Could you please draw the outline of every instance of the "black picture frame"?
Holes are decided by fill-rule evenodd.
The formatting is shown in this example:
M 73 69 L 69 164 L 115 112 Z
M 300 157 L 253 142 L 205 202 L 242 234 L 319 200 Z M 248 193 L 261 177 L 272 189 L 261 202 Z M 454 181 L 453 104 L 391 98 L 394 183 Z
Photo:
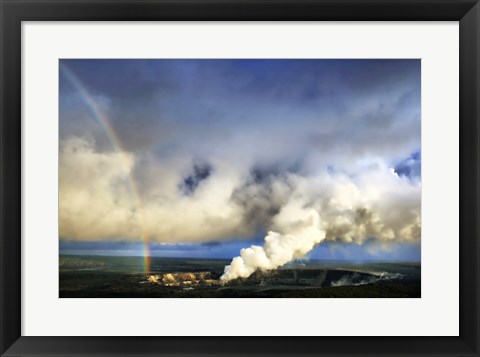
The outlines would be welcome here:
M 0 260 L 1 312 L 0 351 L 2 356 L 103 356 L 107 355 L 210 356 L 216 355 L 229 356 L 304 355 L 331 356 L 479 356 L 480 333 L 479 304 L 479 244 L 478 240 L 479 170 L 479 104 L 480 6 L 477 0 L 120 0 L 0 0 L 1 31 L 0 66 L 1 73 L 0 120 L 1 150 L 0 155 L 0 232 L 1 255 Z M 181 20 L 188 21 L 280 21 L 459 21 L 460 33 L 460 213 L 460 336 L 456 337 L 29 337 L 21 336 L 21 248 L 22 216 L 21 83 L 21 21 L 153 21 Z

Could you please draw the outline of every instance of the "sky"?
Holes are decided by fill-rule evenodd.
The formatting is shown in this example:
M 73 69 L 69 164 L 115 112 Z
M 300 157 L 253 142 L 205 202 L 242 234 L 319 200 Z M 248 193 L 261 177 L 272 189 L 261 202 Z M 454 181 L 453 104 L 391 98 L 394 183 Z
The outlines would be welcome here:
M 59 137 L 59 210 L 60 254 L 141 255 L 232 259 L 241 249 L 254 245 L 262 246 L 269 231 L 278 232 L 284 239 L 281 244 L 294 239 L 305 240 L 298 228 L 315 225 L 315 237 L 299 250 L 306 259 L 351 260 L 420 260 L 421 136 L 420 60 L 326 60 L 322 59 L 182 60 L 61 59 L 59 63 Z

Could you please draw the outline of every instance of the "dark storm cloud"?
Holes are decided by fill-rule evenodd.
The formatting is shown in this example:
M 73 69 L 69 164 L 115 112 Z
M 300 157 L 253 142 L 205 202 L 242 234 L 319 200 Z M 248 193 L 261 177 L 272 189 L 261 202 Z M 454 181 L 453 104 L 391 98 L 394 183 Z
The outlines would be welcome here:
M 219 151 L 232 140 L 234 144 L 246 146 L 245 155 L 252 156 L 250 149 L 257 149 L 257 156 L 276 148 L 275 143 L 285 140 L 286 130 L 275 130 L 275 126 L 285 128 L 293 134 L 289 147 L 294 156 L 302 156 L 307 148 L 301 140 L 305 134 L 328 135 L 333 140 L 342 140 L 343 145 L 351 143 L 356 151 L 361 146 L 366 150 L 391 143 L 390 130 L 399 133 L 398 142 L 408 145 L 409 137 L 418 141 L 419 115 L 419 79 L 420 62 L 416 60 L 386 60 L 380 61 L 358 60 L 274 60 L 207 60 L 203 61 L 175 60 L 120 60 L 69 61 L 65 62 L 84 81 L 85 85 L 101 102 L 125 148 L 129 150 L 171 150 L 192 152 L 198 150 L 201 155 L 209 156 L 212 147 L 219 147 Z M 82 120 L 75 112 L 81 104 L 77 100 L 76 107 L 62 105 L 62 114 L 74 121 Z M 66 102 L 72 93 L 62 79 L 61 86 Z M 377 140 L 368 140 L 371 134 L 366 130 L 377 131 L 382 136 Z M 84 117 L 75 134 L 82 134 L 82 126 L 92 120 Z M 102 132 L 94 134 L 96 142 L 103 142 Z M 402 144 L 393 144 L 392 151 L 397 151 Z M 336 125 L 339 119 L 342 125 Z

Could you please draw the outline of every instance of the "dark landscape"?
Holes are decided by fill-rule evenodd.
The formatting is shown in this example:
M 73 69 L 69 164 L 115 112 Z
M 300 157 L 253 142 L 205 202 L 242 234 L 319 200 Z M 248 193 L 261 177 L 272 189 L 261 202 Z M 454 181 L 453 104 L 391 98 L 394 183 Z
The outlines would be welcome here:
M 279 269 L 270 271 L 258 271 L 247 278 L 240 278 L 225 282 L 220 279 L 225 266 L 231 261 L 218 259 L 172 258 L 151 257 L 151 271 L 147 273 L 143 271 L 143 257 L 70 256 L 60 255 L 59 298 L 282 298 L 286 297 L 301 298 L 421 298 L 421 269 L 419 263 L 401 262 L 369 262 L 355 263 L 343 261 L 303 261 L 289 264 Z

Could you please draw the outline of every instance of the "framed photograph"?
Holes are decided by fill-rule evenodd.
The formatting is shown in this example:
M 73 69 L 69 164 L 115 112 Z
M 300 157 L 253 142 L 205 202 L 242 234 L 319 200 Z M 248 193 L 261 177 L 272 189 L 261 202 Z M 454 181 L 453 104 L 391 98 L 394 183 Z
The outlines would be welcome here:
M 0 346 L 1 356 L 68 355 L 138 355 L 247 356 L 280 355 L 407 356 L 418 355 L 479 356 L 479 295 L 478 184 L 480 5 L 475 1 L 430 0 L 426 1 L 229 1 L 22 1 L 0 0 L 1 6 L 1 266 L 1 320 Z

